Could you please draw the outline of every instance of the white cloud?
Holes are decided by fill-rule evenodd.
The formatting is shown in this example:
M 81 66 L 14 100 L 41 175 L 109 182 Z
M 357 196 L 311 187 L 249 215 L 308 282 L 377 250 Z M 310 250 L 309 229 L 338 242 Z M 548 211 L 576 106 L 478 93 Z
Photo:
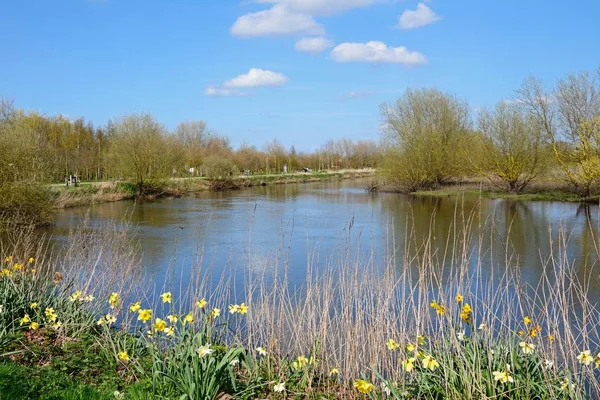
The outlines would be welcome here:
M 333 41 L 329 40 L 324 37 L 306 37 L 297 41 L 295 45 L 296 50 L 305 52 L 318 53 L 323 51 L 333 46 Z
M 258 3 L 265 3 L 285 6 L 294 11 L 307 14 L 314 16 L 327 15 L 332 15 L 342 13 L 354 8 L 366 7 L 382 1 L 383 0 L 257 0 Z
M 342 99 L 354 99 L 368 97 L 376 93 L 373 91 L 368 90 L 366 91 L 352 91 L 341 96 Z
M 427 63 L 427 58 L 421 53 L 414 51 L 409 51 L 405 46 L 392 48 L 381 42 L 377 41 L 371 41 L 367 43 L 343 43 L 337 46 L 332 50 L 331 55 L 334 60 L 338 62 L 360 62 L 383 63 L 396 63 L 408 66 L 423 64 Z
M 235 36 L 246 37 L 273 36 L 280 36 L 304 34 L 320 34 L 324 33 L 323 27 L 314 20 L 310 15 L 294 11 L 283 5 L 276 5 L 269 9 L 258 12 L 243 15 L 238 18 L 230 30 L 231 34 Z
M 248 73 L 240 75 L 224 83 L 223 86 L 227 88 L 250 88 L 272 86 L 280 86 L 284 84 L 288 81 L 288 78 L 283 74 L 257 68 L 251 68 Z
M 245 96 L 249 93 L 231 89 L 215 86 L 208 86 L 204 91 L 205 95 L 213 97 L 227 97 L 234 96 L 238 97 L 241 96 Z
M 433 23 L 441 19 L 436 13 L 431 10 L 428 6 L 423 3 L 419 3 L 416 10 L 407 10 L 402 13 L 399 18 L 399 27 L 403 29 L 412 29 L 422 27 Z

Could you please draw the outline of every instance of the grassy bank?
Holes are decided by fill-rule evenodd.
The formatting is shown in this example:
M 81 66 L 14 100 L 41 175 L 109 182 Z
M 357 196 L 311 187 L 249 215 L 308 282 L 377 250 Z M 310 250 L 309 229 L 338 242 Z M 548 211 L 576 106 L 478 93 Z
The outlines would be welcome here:
M 67 188 L 63 185 L 52 185 L 55 201 L 55 208 L 65 208 L 132 199 L 136 198 L 136 189 L 134 185 L 122 182 L 83 182 L 80 186 Z M 247 187 L 315 182 L 324 180 L 343 179 L 350 179 L 374 176 L 375 170 L 342 170 L 344 171 L 328 172 L 300 173 L 281 175 L 264 175 L 242 176 L 226 180 L 220 187 L 224 189 L 238 189 Z M 145 198 L 169 197 L 178 197 L 213 189 L 210 179 L 199 177 L 197 178 L 176 178 L 155 183 L 149 188 Z
M 152 290 L 140 272 L 139 255 L 134 246 L 135 237 L 127 227 L 114 227 L 92 235 L 85 225 L 71 234 L 64 256 L 44 259 L 35 242 L 21 238 L 21 245 L 1 249 L 0 312 L 0 392 L 13 398 L 238 399 L 447 399 L 579 399 L 600 397 L 600 383 L 596 376 L 600 361 L 600 311 L 587 298 L 594 271 L 577 271 L 566 252 L 566 236 L 557 239 L 536 284 L 530 286 L 520 281 L 520 266 L 506 256 L 506 265 L 493 265 L 481 257 L 486 248 L 474 253 L 469 249 L 484 242 L 481 237 L 468 239 L 477 228 L 469 225 L 452 233 L 457 249 L 440 258 L 439 249 L 419 246 L 404 251 L 401 269 L 385 268 L 375 260 L 381 248 L 372 249 L 373 257 L 355 253 L 351 242 L 329 261 L 322 274 L 307 272 L 306 283 L 296 291 L 288 288 L 286 274 L 270 277 L 248 264 L 245 288 L 232 291 L 231 271 L 224 271 L 219 286 L 207 287 L 208 276 L 201 263 L 190 266 L 189 287 Z M 384 265 L 395 266 L 394 253 L 381 260 Z M 469 215 L 456 217 L 468 222 Z M 27 375 L 25 382 L 14 378 Z
M 584 197 L 575 192 L 568 185 L 559 183 L 552 181 L 539 181 L 532 184 L 521 192 L 517 194 L 502 190 L 483 179 L 464 179 L 451 182 L 437 189 L 411 192 L 410 194 L 416 196 L 441 197 L 458 196 L 479 197 L 499 199 L 505 199 L 525 201 L 552 201 L 567 202 L 590 203 L 598 203 L 600 196 L 596 195 L 588 197 Z M 383 185 L 380 191 L 397 192 L 394 188 Z

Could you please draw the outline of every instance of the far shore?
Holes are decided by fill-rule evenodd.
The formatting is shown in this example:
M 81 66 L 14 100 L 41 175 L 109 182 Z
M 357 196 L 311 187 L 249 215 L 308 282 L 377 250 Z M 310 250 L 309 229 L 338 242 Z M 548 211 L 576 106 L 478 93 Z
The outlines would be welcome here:
M 63 184 L 52 184 L 51 188 L 56 192 L 55 208 L 60 209 L 134 199 L 138 197 L 129 182 L 119 181 L 106 181 L 104 182 L 82 182 L 76 187 L 67 187 Z M 229 190 L 260 186 L 303 183 L 313 182 L 336 179 L 354 179 L 370 177 L 374 177 L 376 173 L 375 169 L 353 169 L 318 171 L 319 172 L 239 176 L 230 179 L 223 185 L 218 187 L 222 190 Z M 173 178 L 162 181 L 153 193 L 143 197 L 147 199 L 166 197 L 179 197 L 211 190 L 211 180 L 205 177 L 190 177 L 188 178 Z

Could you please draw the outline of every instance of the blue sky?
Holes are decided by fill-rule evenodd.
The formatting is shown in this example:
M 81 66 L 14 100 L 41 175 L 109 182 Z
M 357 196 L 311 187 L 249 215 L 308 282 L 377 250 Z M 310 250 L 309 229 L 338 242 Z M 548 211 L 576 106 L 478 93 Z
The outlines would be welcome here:
M 330 138 L 378 139 L 380 122 L 379 105 L 399 97 L 406 88 L 437 87 L 467 100 L 474 110 L 510 96 L 530 72 L 550 83 L 570 72 L 600 67 L 600 2 L 596 0 L 569 1 L 507 0 L 500 1 L 450 0 L 194 0 L 5 0 L 0 6 L 0 96 L 14 99 L 18 107 L 51 115 L 59 113 L 104 124 L 108 119 L 132 112 L 150 112 L 171 130 L 180 121 L 204 119 L 212 130 L 230 137 L 236 145 L 244 141 L 258 146 L 274 137 L 301 150 L 312 150 Z

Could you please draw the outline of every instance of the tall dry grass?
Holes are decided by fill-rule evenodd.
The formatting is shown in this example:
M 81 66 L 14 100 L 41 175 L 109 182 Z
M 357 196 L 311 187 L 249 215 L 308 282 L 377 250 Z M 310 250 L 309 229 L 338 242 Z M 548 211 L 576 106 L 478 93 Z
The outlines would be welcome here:
M 399 245 L 393 236 L 384 243 L 373 243 L 368 251 L 361 250 L 359 234 L 349 233 L 341 247 L 325 256 L 315 251 L 308 257 L 305 283 L 295 287 L 288 280 L 289 249 L 283 239 L 277 239 L 279 246 L 270 269 L 253 268 L 251 229 L 246 249 L 248 259 L 243 286 L 233 281 L 234 270 L 225 269 L 217 285 L 210 287 L 209 271 L 204 265 L 204 248 L 201 243 L 191 274 L 180 281 L 189 283 L 172 294 L 179 299 L 180 315 L 185 315 L 197 300 L 206 297 L 211 305 L 221 307 L 224 315 L 231 300 L 244 298 L 251 311 L 241 320 L 232 321 L 228 344 L 242 345 L 251 352 L 258 347 L 265 347 L 271 356 L 274 371 L 284 371 L 286 363 L 300 355 L 316 357 L 319 365 L 309 373 L 326 383 L 331 368 L 339 368 L 340 376 L 334 384 L 348 384 L 361 377 L 377 383 L 382 377 L 401 384 L 412 378 L 400 368 L 404 356 L 385 347 L 391 338 L 402 345 L 417 344 L 419 335 L 426 337 L 428 351 L 435 350 L 442 365 L 455 365 L 454 369 L 442 368 L 438 371 L 448 384 L 448 393 L 454 395 L 451 383 L 458 379 L 468 386 L 463 398 L 486 398 L 486 373 L 478 363 L 468 363 L 472 356 L 460 346 L 463 333 L 471 340 L 489 344 L 504 342 L 518 353 L 518 342 L 523 340 L 535 344 L 537 355 L 553 363 L 547 372 L 549 380 L 565 370 L 586 396 L 600 397 L 600 382 L 593 369 L 582 366 L 577 357 L 585 349 L 600 353 L 600 310 L 591 300 L 590 285 L 599 276 L 595 263 L 582 275 L 567 251 L 571 234 L 560 229 L 556 240 L 551 240 L 549 253 L 539 255 L 544 269 L 535 280 L 523 280 L 523 269 L 506 243 L 503 254 L 492 257 L 484 239 L 485 225 L 493 223 L 457 209 L 453 226 L 447 233 L 445 248 L 436 247 L 433 230 L 424 238 L 417 235 L 414 227 L 407 227 L 410 233 Z M 52 252 L 42 248 L 36 250 L 47 268 L 57 268 L 73 278 L 77 287 L 101 297 L 113 291 L 121 293 L 123 298 L 138 298 L 157 306 L 160 291 L 150 290 L 141 269 L 139 245 L 133 227 L 122 222 L 98 229 L 85 223 L 71 234 L 64 251 Z M 465 302 L 473 308 L 473 322 L 467 325 L 458 317 Z M 445 306 L 445 315 L 437 315 L 430 306 L 432 299 Z M 13 243 L 14 249 L 21 246 L 29 256 L 35 243 Z M 135 329 L 136 321 L 125 317 L 122 322 L 124 329 Z M 529 328 L 539 325 L 542 330 L 534 336 L 528 336 Z M 353 397 L 356 392 L 338 392 L 340 397 Z M 525 315 L 534 320 L 529 326 L 523 322 Z M 455 300 L 456 294 L 465 296 L 461 304 Z M 456 358 L 466 360 L 456 367 Z M 453 354 L 445 359 L 444 349 Z M 500 266 L 493 260 L 503 259 Z

